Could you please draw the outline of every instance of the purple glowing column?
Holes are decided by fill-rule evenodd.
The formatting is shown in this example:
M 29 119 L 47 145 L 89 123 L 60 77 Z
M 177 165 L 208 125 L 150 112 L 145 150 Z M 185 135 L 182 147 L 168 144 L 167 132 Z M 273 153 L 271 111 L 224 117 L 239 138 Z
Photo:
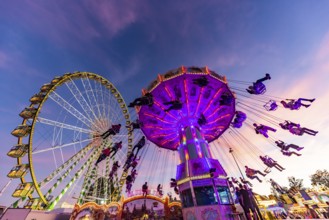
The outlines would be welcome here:
M 182 202 L 184 207 L 183 211 L 184 213 L 193 210 L 201 213 L 206 208 L 212 207 L 217 214 L 223 218 L 229 213 L 231 213 L 230 207 L 226 205 L 232 204 L 232 199 L 230 195 L 226 179 L 226 173 L 218 160 L 212 158 L 207 141 L 205 139 L 199 126 L 185 124 L 185 126 L 180 128 L 180 145 L 178 149 L 181 161 L 177 168 L 177 173 L 176 178 L 178 185 Z M 209 192 L 205 197 L 202 192 Z
M 211 158 L 211 153 L 210 155 L 209 147 L 207 142 L 204 138 L 202 132 L 198 126 L 191 125 L 184 128 L 181 128 L 180 133 L 180 145 L 178 149 L 180 157 L 181 163 L 185 163 L 187 160 L 191 160 L 201 158 Z

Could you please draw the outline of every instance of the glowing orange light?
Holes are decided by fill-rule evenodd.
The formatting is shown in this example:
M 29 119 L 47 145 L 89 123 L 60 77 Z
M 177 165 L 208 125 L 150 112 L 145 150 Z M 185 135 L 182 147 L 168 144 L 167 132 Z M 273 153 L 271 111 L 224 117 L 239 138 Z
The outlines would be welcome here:
M 185 156 L 186 161 L 189 160 L 189 156 L 187 150 L 184 150 Z

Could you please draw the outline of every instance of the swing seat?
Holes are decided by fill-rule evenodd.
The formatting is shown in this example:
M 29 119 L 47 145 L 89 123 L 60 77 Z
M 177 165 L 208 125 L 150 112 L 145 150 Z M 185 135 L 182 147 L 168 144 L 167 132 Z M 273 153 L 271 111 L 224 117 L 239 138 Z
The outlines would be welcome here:
M 254 83 L 253 86 L 254 91 L 256 95 L 264 94 L 266 91 L 266 86 L 262 83 Z
M 268 111 L 275 111 L 276 110 L 278 106 L 276 102 L 273 100 L 269 100 L 263 107 Z

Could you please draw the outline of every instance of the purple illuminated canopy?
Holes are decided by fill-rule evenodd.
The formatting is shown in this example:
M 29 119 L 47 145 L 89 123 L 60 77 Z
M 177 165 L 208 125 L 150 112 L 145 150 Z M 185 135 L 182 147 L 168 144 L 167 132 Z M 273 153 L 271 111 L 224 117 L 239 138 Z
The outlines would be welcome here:
M 142 130 L 147 138 L 155 144 L 160 147 L 172 150 L 176 150 L 180 142 L 179 130 L 187 126 L 198 126 L 205 138 L 209 143 L 219 137 L 229 126 L 235 112 L 235 97 L 230 104 L 221 105 L 222 96 L 227 96 L 234 97 L 227 85 L 225 77 L 220 76 L 214 72 L 207 69 L 194 67 L 186 68 L 182 67 L 168 72 L 166 74 L 158 76 L 157 80 L 153 81 L 146 91 L 152 94 L 154 98 L 154 103 L 152 107 L 148 106 L 142 106 L 139 110 L 139 119 L 143 124 Z M 163 103 L 176 100 L 180 100 L 183 104 L 182 110 L 172 110 L 168 112 L 163 111 L 169 107 Z M 207 85 L 202 87 L 193 83 L 193 80 L 203 76 L 209 81 Z M 200 126 L 198 121 L 202 113 L 206 120 L 205 124 Z

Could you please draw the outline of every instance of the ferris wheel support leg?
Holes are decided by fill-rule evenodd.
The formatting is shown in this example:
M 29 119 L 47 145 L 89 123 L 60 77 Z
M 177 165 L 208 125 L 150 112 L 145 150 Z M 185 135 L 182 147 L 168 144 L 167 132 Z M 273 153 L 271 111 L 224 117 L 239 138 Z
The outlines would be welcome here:
M 64 174 L 64 175 L 61 176 L 53 186 L 54 187 L 51 187 L 45 195 L 46 199 L 53 191 L 53 190 L 57 188 L 57 187 L 69 174 L 80 161 L 81 159 L 85 157 L 88 151 L 84 151 L 84 153 L 70 166 Z
M 86 174 L 82 188 L 79 198 L 77 203 L 81 205 L 83 203 L 87 190 L 90 186 L 92 182 L 92 173 L 97 171 L 95 169 L 95 167 L 93 167 L 93 163 L 91 163 L 88 165 L 88 169 L 86 173 Z M 98 146 L 97 157 L 98 158 L 104 148 L 105 147 L 109 144 L 108 143 L 107 141 L 104 141 L 102 145 L 99 148 Z
M 80 157 L 83 157 L 92 147 L 92 145 L 90 145 L 82 149 L 76 154 L 66 161 L 63 165 L 58 168 L 41 182 L 39 183 L 39 187 L 42 187 L 51 180 L 57 175 L 64 169 L 66 168 L 66 166 L 75 160 Z
M 80 169 L 79 169 L 75 175 L 71 180 L 65 187 L 57 197 L 48 205 L 47 210 L 51 210 L 54 209 L 54 208 L 57 203 L 62 197 L 73 183 L 79 178 L 83 170 L 95 160 L 96 156 L 100 151 L 101 148 L 98 148 L 94 153 Z
M 110 162 L 111 158 L 109 156 L 106 160 L 106 166 L 105 177 L 107 181 L 106 181 L 104 185 L 105 189 L 104 190 L 105 198 L 108 199 L 108 189 L 110 186 L 108 179 L 109 177 L 110 171 L 109 166 L 110 168 Z

